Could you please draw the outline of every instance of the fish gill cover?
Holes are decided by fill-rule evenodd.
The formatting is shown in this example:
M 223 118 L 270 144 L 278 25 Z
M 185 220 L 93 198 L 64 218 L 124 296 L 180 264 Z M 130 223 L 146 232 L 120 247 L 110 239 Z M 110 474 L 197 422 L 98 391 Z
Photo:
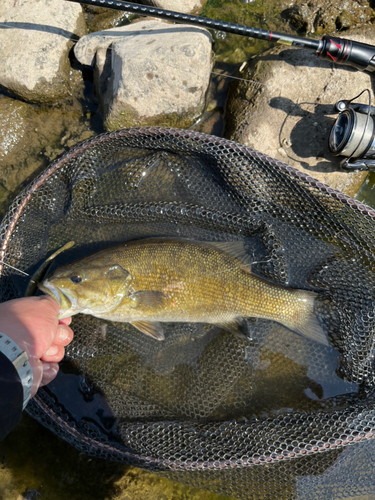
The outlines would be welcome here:
M 174 479 L 240 498 L 305 498 L 304 490 L 324 498 L 325 479 L 330 488 L 337 488 L 336 498 L 343 497 L 342 481 L 346 480 L 345 494 L 373 492 L 372 466 L 374 453 L 375 415 L 373 394 L 374 378 L 374 211 L 283 163 L 234 142 L 194 132 L 157 128 L 115 131 L 80 144 L 57 160 L 13 202 L 1 226 L 1 261 L 14 267 L 1 266 L 1 301 L 24 295 L 29 280 L 13 267 L 33 275 L 48 256 L 73 239 L 74 246 L 58 255 L 47 270 L 47 279 L 58 268 L 108 247 L 143 238 L 162 238 L 166 241 L 208 242 L 216 248 L 243 246 L 253 277 L 283 290 L 305 290 L 314 300 L 314 314 L 328 342 L 317 342 L 281 320 L 254 314 L 234 326 L 223 321 L 189 321 L 169 316 L 163 323 L 163 341 L 144 334 L 145 324 L 113 321 L 85 314 L 73 316 L 74 341 L 68 348 L 57 378 L 28 403 L 28 412 L 61 437 L 86 453 L 150 468 Z M 159 306 L 162 292 L 153 290 L 156 295 L 135 295 L 137 305 L 146 299 Z M 350 463 L 352 476 L 344 472 Z

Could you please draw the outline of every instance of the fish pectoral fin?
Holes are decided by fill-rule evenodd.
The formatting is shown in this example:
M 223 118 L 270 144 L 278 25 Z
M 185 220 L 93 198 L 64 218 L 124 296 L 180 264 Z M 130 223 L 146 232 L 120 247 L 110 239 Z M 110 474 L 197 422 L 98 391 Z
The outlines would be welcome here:
M 149 308 L 153 310 L 159 310 L 164 307 L 171 303 L 167 295 L 162 292 L 149 290 L 133 292 L 130 297 L 132 302 L 132 308 L 145 308 Z
M 158 322 L 138 321 L 137 321 L 129 323 L 131 324 L 140 331 L 145 334 L 157 340 L 164 340 L 164 334 L 162 325 Z

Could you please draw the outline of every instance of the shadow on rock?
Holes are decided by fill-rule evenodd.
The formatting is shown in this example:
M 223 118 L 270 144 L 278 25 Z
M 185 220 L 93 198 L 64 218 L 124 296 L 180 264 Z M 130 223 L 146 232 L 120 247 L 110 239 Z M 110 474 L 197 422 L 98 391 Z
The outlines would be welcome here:
M 287 98 L 281 97 L 275 97 L 270 100 L 270 107 L 284 111 L 286 114 L 284 121 L 280 129 L 279 136 L 280 146 L 298 156 L 301 164 L 305 169 L 317 172 L 328 172 L 341 171 L 340 163 L 343 158 L 332 155 L 329 149 L 329 136 L 335 120 L 331 115 L 334 111 L 332 105 L 303 102 L 298 104 Z M 283 139 L 284 134 L 284 130 L 287 126 L 287 122 L 290 117 L 301 117 L 289 133 L 289 139 Z M 300 159 L 313 157 L 326 159 L 329 163 L 324 162 L 320 162 L 312 166 Z M 313 108 L 313 112 L 309 111 L 306 107 Z M 310 140 L 313 134 L 315 140 Z
M 26 22 L 2 22 L 0 26 L 0 30 L 3 29 L 11 29 L 30 30 L 53 34 L 61 36 L 70 40 L 78 41 L 79 36 L 72 32 L 65 29 L 47 25 L 43 24 L 39 24 Z

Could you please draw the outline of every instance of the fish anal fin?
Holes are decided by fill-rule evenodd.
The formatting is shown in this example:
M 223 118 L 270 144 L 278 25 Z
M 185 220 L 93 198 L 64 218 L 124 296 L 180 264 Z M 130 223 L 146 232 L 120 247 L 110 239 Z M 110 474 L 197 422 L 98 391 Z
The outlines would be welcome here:
M 237 335 L 241 336 L 243 338 L 245 334 L 244 329 L 244 324 L 243 320 L 240 318 L 230 321 L 226 322 L 216 323 L 216 325 L 224 329 L 225 330 Z
M 131 324 L 140 331 L 145 334 L 157 340 L 164 340 L 164 334 L 162 325 L 158 322 L 139 321 L 135 321 L 130 323 Z

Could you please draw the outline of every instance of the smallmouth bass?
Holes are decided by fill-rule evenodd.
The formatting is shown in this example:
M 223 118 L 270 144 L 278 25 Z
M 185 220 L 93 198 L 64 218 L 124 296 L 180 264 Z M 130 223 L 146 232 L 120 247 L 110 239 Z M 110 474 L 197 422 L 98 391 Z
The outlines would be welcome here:
M 271 283 L 252 274 L 250 261 L 241 242 L 221 243 L 198 242 L 187 240 L 150 238 L 127 242 L 101 251 L 58 269 L 38 286 L 41 290 L 56 299 L 60 307 L 60 319 L 79 313 L 89 314 L 102 319 L 118 322 L 129 322 L 142 332 L 159 340 L 164 339 L 162 322 L 175 322 L 208 323 L 218 325 L 230 331 L 239 332 L 243 318 L 253 317 L 273 320 L 306 337 L 327 345 L 328 341 L 314 312 L 315 293 L 303 290 L 288 288 Z

